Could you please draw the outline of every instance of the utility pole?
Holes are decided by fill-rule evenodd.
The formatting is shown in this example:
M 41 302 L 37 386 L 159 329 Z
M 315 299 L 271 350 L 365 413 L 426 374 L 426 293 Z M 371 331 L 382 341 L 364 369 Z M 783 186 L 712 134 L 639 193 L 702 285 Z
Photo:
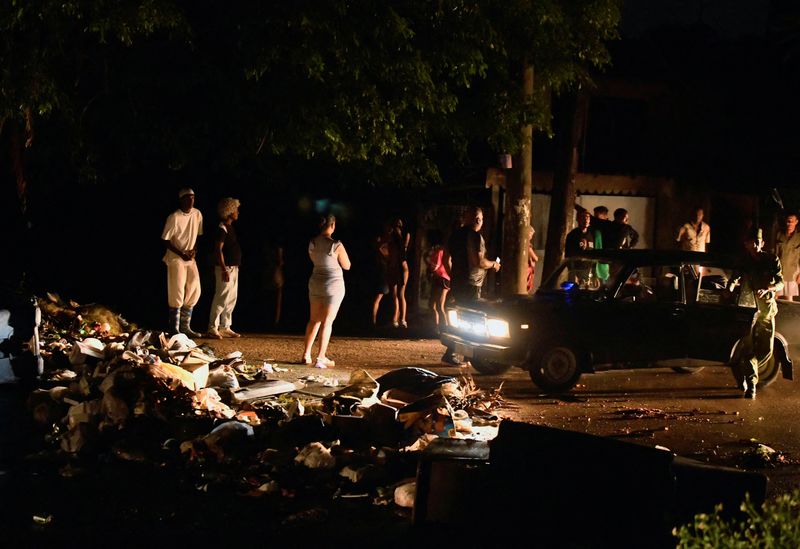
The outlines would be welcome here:
M 530 227 L 532 179 L 532 146 L 533 128 L 531 124 L 526 124 L 520 130 L 522 143 L 518 154 L 514 159 L 505 197 L 505 215 L 503 227 L 503 259 L 501 271 L 502 293 L 507 296 L 527 293 L 526 283 L 527 277 L 527 254 L 529 239 L 528 227 Z M 522 73 L 522 99 L 527 105 L 532 101 L 534 86 L 534 67 L 525 61 Z

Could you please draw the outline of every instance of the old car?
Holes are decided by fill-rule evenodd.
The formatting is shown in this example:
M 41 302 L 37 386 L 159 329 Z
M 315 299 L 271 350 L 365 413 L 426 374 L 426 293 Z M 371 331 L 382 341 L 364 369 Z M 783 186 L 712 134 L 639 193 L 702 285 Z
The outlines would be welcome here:
M 440 334 L 442 342 L 464 356 L 479 373 L 500 374 L 515 366 L 526 369 L 536 385 L 548 392 L 569 391 L 583 374 L 606 369 L 636 368 L 669 365 L 678 372 L 690 373 L 705 365 L 734 365 L 738 343 L 749 331 L 755 312 L 755 295 L 736 258 L 694 252 L 643 250 L 590 250 L 564 261 L 533 296 L 519 296 L 494 302 L 478 301 L 447 309 L 449 327 Z M 759 387 L 770 385 L 781 373 L 787 378 L 792 379 L 792 361 L 800 351 L 800 303 L 779 301 L 773 358 L 759 368 Z

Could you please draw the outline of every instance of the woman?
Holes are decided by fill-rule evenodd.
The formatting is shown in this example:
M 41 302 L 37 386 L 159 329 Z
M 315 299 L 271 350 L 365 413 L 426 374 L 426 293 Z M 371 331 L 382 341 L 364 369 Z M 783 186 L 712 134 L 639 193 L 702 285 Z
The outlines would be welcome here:
M 427 256 L 428 269 L 431 276 L 431 288 L 429 304 L 434 314 L 434 318 L 437 331 L 441 328 L 441 325 L 448 326 L 447 318 L 444 307 L 450 287 L 450 277 L 443 262 L 444 256 L 444 250 L 442 246 L 442 239 L 441 232 L 437 230 L 432 230 L 428 235 L 429 242 L 431 242 L 432 246 Z
M 409 268 L 407 258 L 407 253 L 411 237 L 410 233 L 403 233 L 403 222 L 399 217 L 393 221 L 391 236 L 389 243 L 389 250 L 387 272 L 387 283 L 391 292 L 394 305 L 393 322 L 393 327 L 400 327 L 407 328 L 406 316 L 407 306 L 405 295 L 405 290 L 409 276 Z
M 344 296 L 345 288 L 342 269 L 349 270 L 352 264 L 342 243 L 331 238 L 336 226 L 336 218 L 330 215 L 320 220 L 319 234 L 310 241 L 308 249 L 309 256 L 314 265 L 313 271 L 309 282 L 310 317 L 305 334 L 305 347 L 303 357 L 303 364 L 312 365 L 311 350 L 315 339 L 321 326 L 318 356 L 314 365 L 318 368 L 334 367 L 334 361 L 327 358 L 326 353 L 330 338 L 332 325 Z
M 534 284 L 535 267 L 539 259 L 533 248 L 533 237 L 535 233 L 535 230 L 533 226 L 528 226 L 527 267 L 527 276 L 526 285 L 527 293 L 532 293 Z

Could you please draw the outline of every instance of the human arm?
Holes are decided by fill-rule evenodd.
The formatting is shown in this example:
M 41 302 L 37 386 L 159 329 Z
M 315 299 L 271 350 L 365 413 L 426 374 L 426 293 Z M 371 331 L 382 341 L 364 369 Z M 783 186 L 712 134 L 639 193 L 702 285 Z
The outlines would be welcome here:
M 539 259 L 534 250 L 532 246 L 529 245 L 527 250 L 528 260 L 529 264 L 535 264 Z
M 186 261 L 192 260 L 195 256 L 196 250 L 181 250 L 176 247 L 170 240 L 164 240 L 165 245 L 166 249 L 171 251 L 182 259 Z
M 629 245 L 630 248 L 634 248 L 637 244 L 639 240 L 639 235 L 638 233 L 632 226 L 628 225 L 629 233 L 630 244 Z
M 499 271 L 501 265 L 497 262 L 486 259 L 485 254 L 485 246 L 481 245 L 482 237 L 476 233 L 474 235 L 470 235 L 467 252 L 469 263 L 471 268 L 492 269 Z
M 351 267 L 351 262 L 345 248 L 340 242 L 337 248 L 337 258 L 340 265 L 344 270 L 349 270 Z
M 679 229 L 677 235 L 675 239 L 675 242 L 679 244 L 684 240 L 686 232 L 686 227 L 684 223 Z
M 228 269 L 229 268 L 225 265 L 225 261 L 223 251 L 225 234 L 220 229 L 220 233 L 217 237 L 215 241 L 214 250 L 217 265 L 220 267 L 223 280 L 226 282 L 230 282 L 230 275 Z

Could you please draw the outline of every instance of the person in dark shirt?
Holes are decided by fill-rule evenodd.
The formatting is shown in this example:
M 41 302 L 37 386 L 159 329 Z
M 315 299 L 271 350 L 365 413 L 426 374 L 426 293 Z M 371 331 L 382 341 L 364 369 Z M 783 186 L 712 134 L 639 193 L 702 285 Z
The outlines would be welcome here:
M 238 220 L 240 201 L 234 198 L 223 198 L 218 205 L 218 213 L 221 220 L 215 232 L 214 254 L 213 254 L 216 285 L 211 308 L 208 331 L 208 337 L 220 339 L 224 337 L 242 337 L 231 328 L 232 320 L 232 313 L 237 301 L 238 289 L 239 268 L 241 263 L 241 250 L 233 223 Z
M 584 210 L 578 212 L 577 217 L 577 227 L 567 234 L 565 246 L 565 257 L 570 257 L 584 251 L 602 247 L 602 238 L 598 231 L 591 228 L 591 217 L 588 211 Z
M 444 265 L 448 268 L 451 281 L 451 294 L 458 305 L 480 298 L 481 290 L 487 271 L 492 268 L 496 273 L 500 268 L 499 262 L 489 260 L 485 257 L 486 251 L 485 242 L 480 233 L 483 223 L 483 210 L 478 207 L 470 207 L 463 218 L 464 224 L 451 235 L 445 252 Z M 461 363 L 455 358 L 453 349 L 448 348 L 441 359 L 443 363 L 449 365 L 460 365 Z
M 617 208 L 614 213 L 614 221 L 607 227 L 607 234 L 603 234 L 604 238 L 604 247 L 608 249 L 627 249 L 634 248 L 638 242 L 639 238 L 639 234 L 629 223 L 629 214 L 627 210 L 623 208 Z

